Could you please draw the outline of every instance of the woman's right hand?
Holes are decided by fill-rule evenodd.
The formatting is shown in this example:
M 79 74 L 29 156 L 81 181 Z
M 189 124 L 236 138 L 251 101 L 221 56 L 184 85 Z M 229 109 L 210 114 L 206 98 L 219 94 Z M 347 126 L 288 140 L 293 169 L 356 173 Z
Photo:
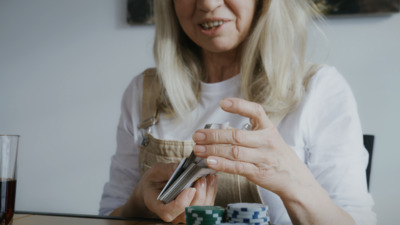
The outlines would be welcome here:
M 165 204 L 157 199 L 160 192 L 175 170 L 177 166 L 175 163 L 171 164 L 158 163 L 145 173 L 135 189 L 133 193 L 124 206 L 116 210 L 112 215 L 126 216 L 129 217 L 153 217 L 157 216 L 166 222 L 179 223 L 185 222 L 185 217 L 184 215 L 185 207 L 192 205 L 213 205 L 217 190 L 217 180 L 216 175 L 211 175 L 206 178 L 199 179 L 195 184 L 193 188 L 188 188 L 184 190 L 178 195 L 176 199 L 167 204 Z
M 196 182 L 194 186 L 196 190 L 195 196 L 190 204 L 190 206 L 198 205 L 199 206 L 210 205 L 214 205 L 215 198 L 217 193 L 217 175 L 211 174 L 213 175 L 208 175 L 207 177 L 203 177 L 197 181 Z M 175 224 L 180 223 L 185 223 L 185 214 L 184 209 L 183 207 L 183 212 L 171 222 Z

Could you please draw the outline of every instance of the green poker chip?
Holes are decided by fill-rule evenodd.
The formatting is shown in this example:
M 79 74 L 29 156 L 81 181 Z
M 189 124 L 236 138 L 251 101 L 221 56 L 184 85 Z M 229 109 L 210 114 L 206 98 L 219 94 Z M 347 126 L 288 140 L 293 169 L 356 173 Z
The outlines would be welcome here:
M 191 206 L 185 208 L 186 224 L 189 225 L 206 225 L 219 224 L 223 222 L 224 222 L 225 209 L 223 207 L 217 206 Z
M 185 208 L 185 212 L 190 213 L 207 213 L 205 214 L 220 212 L 225 212 L 225 209 L 223 207 L 217 206 L 190 206 Z

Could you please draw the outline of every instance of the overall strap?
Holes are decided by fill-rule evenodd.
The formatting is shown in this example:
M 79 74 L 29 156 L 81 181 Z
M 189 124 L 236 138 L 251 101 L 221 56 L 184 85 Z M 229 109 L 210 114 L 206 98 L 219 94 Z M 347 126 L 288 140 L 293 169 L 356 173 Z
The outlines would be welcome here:
M 158 119 L 157 100 L 159 96 L 160 90 L 160 86 L 156 72 L 157 73 L 155 68 L 150 68 L 143 72 L 144 76 L 142 90 L 142 103 L 141 118 L 141 122 L 138 127 L 140 129 L 144 128 L 148 128 L 157 123 Z

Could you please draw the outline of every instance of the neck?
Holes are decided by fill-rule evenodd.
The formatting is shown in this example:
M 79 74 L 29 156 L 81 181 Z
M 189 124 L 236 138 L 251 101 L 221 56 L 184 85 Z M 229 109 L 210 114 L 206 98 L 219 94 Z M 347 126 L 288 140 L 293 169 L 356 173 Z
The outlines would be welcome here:
M 226 80 L 234 76 L 240 72 L 240 52 L 237 50 L 230 52 L 218 53 L 208 52 L 203 49 L 203 61 L 205 68 L 206 78 L 205 82 L 210 83 L 214 83 Z

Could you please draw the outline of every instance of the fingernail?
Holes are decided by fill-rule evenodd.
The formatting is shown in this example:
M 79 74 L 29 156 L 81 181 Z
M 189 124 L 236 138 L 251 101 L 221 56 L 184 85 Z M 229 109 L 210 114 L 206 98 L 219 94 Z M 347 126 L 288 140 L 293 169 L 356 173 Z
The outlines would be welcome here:
M 217 160 L 209 157 L 207 159 L 207 164 L 209 165 L 213 165 L 217 164 Z
M 233 105 L 232 101 L 225 99 L 220 102 L 220 106 L 224 108 L 228 108 L 232 106 Z
M 196 132 L 193 137 L 194 140 L 197 141 L 205 140 L 206 136 L 205 134 L 200 132 Z
M 190 198 L 191 200 L 194 196 L 196 192 L 196 189 L 194 188 L 190 188 L 189 191 L 188 196 L 189 194 Z
M 206 179 L 207 178 L 203 177 L 201 179 L 201 188 L 205 188 L 206 184 Z
M 211 174 L 210 177 L 210 184 L 211 186 L 215 186 L 216 176 L 215 174 Z
M 195 153 L 205 153 L 206 152 L 206 148 L 203 146 L 196 145 L 194 149 Z

